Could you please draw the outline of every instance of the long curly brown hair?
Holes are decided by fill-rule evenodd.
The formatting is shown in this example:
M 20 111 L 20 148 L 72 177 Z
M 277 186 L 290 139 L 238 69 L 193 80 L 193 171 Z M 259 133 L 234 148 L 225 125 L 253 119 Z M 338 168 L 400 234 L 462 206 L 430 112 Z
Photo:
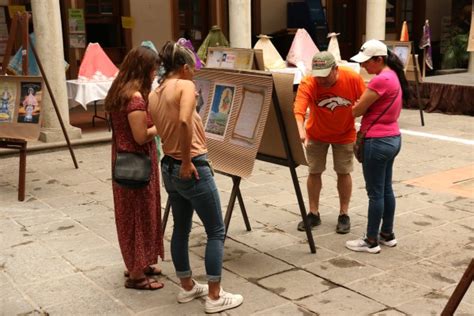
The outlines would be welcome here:
M 115 112 L 119 111 L 129 103 L 134 93 L 138 91 L 140 92 L 146 102 L 148 101 L 148 96 L 151 90 L 152 80 L 151 73 L 156 70 L 159 62 L 158 54 L 150 48 L 140 46 L 132 49 L 125 57 L 120 67 L 119 72 L 112 84 L 105 99 L 105 109 L 109 112 Z

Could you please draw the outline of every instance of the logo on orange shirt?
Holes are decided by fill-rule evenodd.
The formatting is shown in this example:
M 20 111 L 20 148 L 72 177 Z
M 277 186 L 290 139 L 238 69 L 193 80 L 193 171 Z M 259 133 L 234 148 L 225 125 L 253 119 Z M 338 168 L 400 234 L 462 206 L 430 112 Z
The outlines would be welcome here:
M 344 98 L 337 96 L 335 96 L 333 97 L 326 98 L 321 100 L 317 103 L 318 107 L 325 107 L 331 110 L 332 112 L 337 106 L 348 107 L 351 103 L 352 102 Z

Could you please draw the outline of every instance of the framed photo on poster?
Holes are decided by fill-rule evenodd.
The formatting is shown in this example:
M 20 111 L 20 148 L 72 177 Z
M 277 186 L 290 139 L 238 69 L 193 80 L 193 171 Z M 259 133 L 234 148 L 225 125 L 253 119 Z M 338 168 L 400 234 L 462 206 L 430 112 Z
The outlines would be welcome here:
M 237 48 L 217 47 L 209 47 L 208 50 L 206 68 L 219 68 L 232 69 L 249 70 L 254 67 L 254 50 L 252 49 Z
M 38 139 L 40 131 L 42 115 L 43 83 L 42 77 L 30 76 L 0 76 L 0 138 L 4 138 L 25 139 L 34 140 Z
M 243 86 L 242 91 L 242 98 L 232 136 L 231 143 L 237 144 L 243 146 L 251 146 L 254 144 L 258 125 L 262 110 L 265 96 L 265 88 L 252 86 Z
M 214 139 L 223 140 L 225 137 L 228 125 L 233 104 L 234 97 L 235 93 L 235 85 L 216 83 L 213 90 L 213 97 L 209 114 L 207 119 L 205 128 L 206 136 Z
M 200 79 L 196 79 L 194 80 L 195 84 L 197 96 L 195 97 L 197 98 L 196 103 L 196 110 L 200 116 L 203 121 L 206 120 L 204 116 L 208 109 L 209 105 L 208 99 L 210 94 L 211 82 L 208 80 Z
M 391 41 L 384 41 L 388 48 L 398 56 L 402 62 L 404 66 L 404 70 L 406 71 L 408 66 L 411 54 L 412 47 L 411 46 L 411 42 Z

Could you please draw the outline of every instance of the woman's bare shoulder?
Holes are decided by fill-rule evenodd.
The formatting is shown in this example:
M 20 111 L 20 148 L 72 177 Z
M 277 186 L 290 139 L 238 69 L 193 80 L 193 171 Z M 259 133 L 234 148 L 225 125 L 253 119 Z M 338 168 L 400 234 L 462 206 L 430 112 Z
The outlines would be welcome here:
M 132 98 L 139 98 L 143 99 L 143 98 L 142 94 L 138 91 L 135 91 L 132 96 Z
M 156 103 L 158 101 L 158 97 L 156 89 L 155 89 L 151 91 L 148 96 L 148 101 L 150 105 Z
M 177 88 L 186 89 L 186 90 L 191 88 L 195 88 L 195 85 L 193 81 L 189 80 L 185 80 L 179 79 L 181 80 L 177 80 L 176 84 Z

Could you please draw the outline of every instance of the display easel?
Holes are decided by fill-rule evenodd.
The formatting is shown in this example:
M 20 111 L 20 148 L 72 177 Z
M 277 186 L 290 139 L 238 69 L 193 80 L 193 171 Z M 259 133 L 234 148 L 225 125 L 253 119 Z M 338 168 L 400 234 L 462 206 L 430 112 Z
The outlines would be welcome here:
M 288 138 L 287 130 L 281 109 L 279 99 L 276 90 L 275 82 L 273 79 L 273 86 L 271 99 L 272 101 L 270 106 L 276 116 L 277 125 L 280 132 L 281 142 L 284 148 L 283 158 L 275 157 L 265 154 L 257 153 L 257 159 L 268 162 L 288 167 L 290 171 L 302 218 L 305 224 L 305 229 L 311 253 L 316 253 L 316 249 L 311 229 L 306 216 L 306 211 L 303 198 L 296 173 L 296 168 L 298 165 L 295 161 Z M 226 212 L 224 222 L 227 235 L 236 199 L 238 199 L 239 204 L 246 227 L 249 232 L 251 229 L 246 210 L 240 189 L 241 177 L 220 172 L 220 173 L 232 178 L 233 185 Z M 168 197 L 163 217 L 162 230 L 164 234 L 171 206 Z M 226 70 L 221 70 L 228 72 L 246 73 L 246 71 Z
M 423 107 L 421 103 L 421 99 L 419 89 L 419 68 L 418 61 L 415 54 L 414 49 L 412 49 L 411 54 L 412 52 L 412 57 L 414 69 L 415 81 L 415 92 L 420 114 L 421 126 L 424 126 L 425 124 L 424 122 Z
M 257 159 L 282 166 L 288 167 L 290 172 L 302 220 L 305 225 L 305 231 L 310 249 L 311 253 L 316 253 L 316 248 L 311 228 L 306 215 L 306 209 L 297 174 L 296 169 L 300 164 L 304 164 L 306 160 L 304 156 L 299 138 L 290 142 L 291 135 L 295 134 L 294 137 L 298 137 L 296 123 L 294 119 L 291 102 L 291 111 L 284 112 L 279 100 L 284 100 L 284 96 L 289 97 L 286 102 L 293 100 L 292 87 L 287 87 L 289 83 L 284 80 L 285 74 L 273 73 L 274 83 L 274 92 L 272 96 L 274 114 L 271 112 L 268 117 L 266 131 L 271 131 L 278 129 L 280 133 L 280 138 L 281 143 L 275 141 L 270 144 L 265 144 L 265 139 L 262 140 L 262 144 L 266 145 L 267 148 L 261 146 L 257 155 Z M 289 91 L 282 91 L 279 97 L 277 86 L 284 85 Z M 286 122 L 294 122 L 294 127 Z M 285 123 L 285 114 L 288 119 Z M 275 125 L 268 124 L 272 122 Z
M 22 56 L 22 71 L 23 75 L 28 75 L 28 55 L 26 53 L 30 44 L 30 46 L 37 62 L 44 81 L 48 90 L 52 102 L 70 152 L 75 168 L 78 169 L 78 165 L 66 130 L 53 93 L 33 43 L 29 43 L 29 26 L 30 14 L 27 12 L 17 12 L 13 18 L 9 37 L 2 66 L 0 70 L 0 75 L 4 75 L 8 66 L 11 55 L 11 52 L 18 32 L 20 33 L 22 41 L 22 49 L 24 53 Z M 18 201 L 24 201 L 25 197 L 26 159 L 27 143 L 26 139 L 0 138 L 0 148 L 14 149 L 19 150 L 20 155 L 19 170 Z
M 215 172 L 229 177 L 232 179 L 233 185 L 229 199 L 224 219 L 225 231 L 226 237 L 230 224 L 230 222 L 235 204 L 237 198 L 244 222 L 247 231 L 251 231 L 251 227 L 246 210 L 240 189 L 241 177 L 229 174 L 215 170 Z M 162 234 L 164 235 L 171 207 L 170 200 L 168 196 L 162 221 Z
M 420 113 L 421 126 L 425 126 L 424 122 L 423 109 L 421 102 L 419 90 L 419 83 L 421 82 L 419 73 L 420 71 L 419 65 L 413 47 L 414 47 L 414 43 L 410 41 L 384 41 L 388 48 L 397 55 L 402 62 L 407 79 L 409 78 L 408 74 L 411 74 L 412 71 L 414 75 L 415 89 L 415 97 L 416 97 Z
M 454 315 L 458 306 L 471 285 L 474 281 L 474 259 L 471 259 L 471 261 L 460 280 L 454 291 L 448 301 L 441 314 L 441 316 L 445 316 Z

